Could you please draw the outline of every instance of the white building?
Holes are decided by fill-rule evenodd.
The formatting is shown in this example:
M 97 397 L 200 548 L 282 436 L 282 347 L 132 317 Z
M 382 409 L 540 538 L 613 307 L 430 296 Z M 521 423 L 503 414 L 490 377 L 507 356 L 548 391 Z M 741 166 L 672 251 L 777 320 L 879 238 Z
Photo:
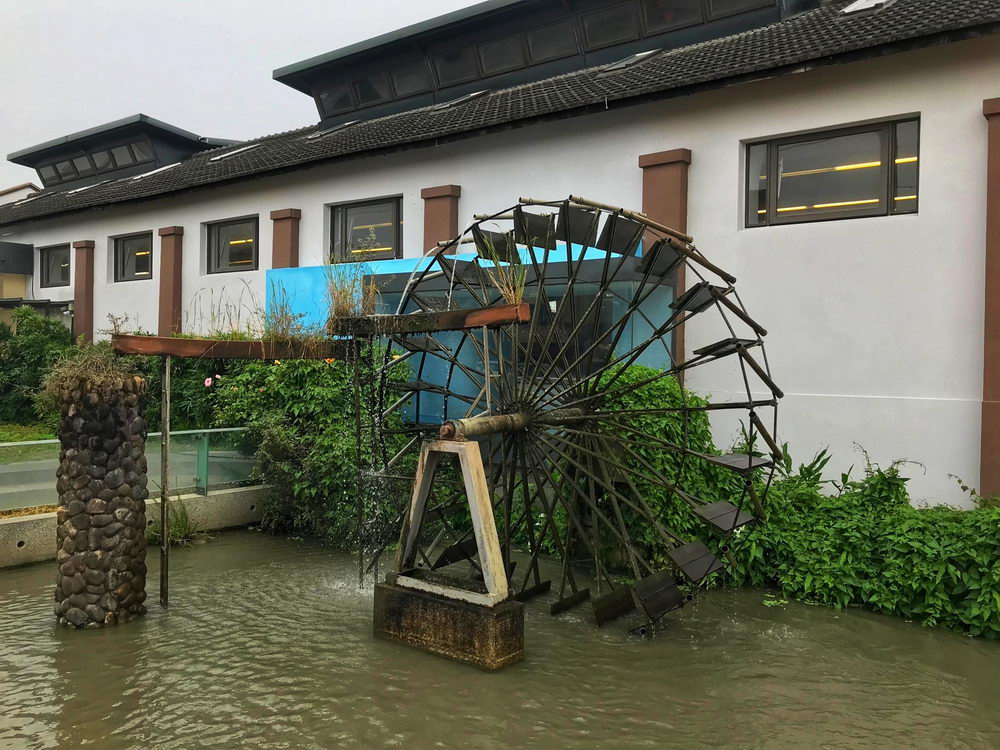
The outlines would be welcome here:
M 275 78 L 315 97 L 322 121 L 299 130 L 226 146 L 140 116 L 11 154 L 12 160 L 35 167 L 46 186 L 40 195 L 0 205 L 0 234 L 34 259 L 28 297 L 73 303 L 76 332 L 93 336 L 113 313 L 160 333 L 208 328 L 214 314 L 263 305 L 266 270 L 349 258 L 359 228 L 378 227 L 375 258 L 420 255 L 454 234 L 474 213 L 503 209 L 523 195 L 560 198 L 572 193 L 633 208 L 692 234 L 703 254 L 738 277 L 741 298 L 769 331 L 769 362 L 784 391 L 780 435 L 800 461 L 829 445 L 836 474 L 861 461 L 855 442 L 880 463 L 911 458 L 911 492 L 919 501 L 967 503 L 950 474 L 1000 493 L 1000 116 L 1000 0 L 822 2 L 798 0 L 578 0 L 495 0 L 277 71 Z M 692 376 L 687 385 L 708 392 L 725 386 Z

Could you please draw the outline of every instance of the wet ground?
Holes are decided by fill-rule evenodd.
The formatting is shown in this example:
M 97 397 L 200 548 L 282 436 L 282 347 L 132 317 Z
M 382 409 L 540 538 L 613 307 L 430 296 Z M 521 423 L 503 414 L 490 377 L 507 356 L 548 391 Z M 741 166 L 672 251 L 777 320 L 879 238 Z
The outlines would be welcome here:
M 493 675 L 371 638 L 371 590 L 358 590 L 354 558 L 315 545 L 235 531 L 204 545 L 172 552 L 170 609 L 156 605 L 156 550 L 150 550 L 150 612 L 142 621 L 104 630 L 71 632 L 57 627 L 50 608 L 55 562 L 0 572 L 0 748 L 365 748 L 542 748 L 546 750 L 658 748 L 809 748 L 965 748 L 982 750 L 1000 747 L 1000 643 L 972 639 L 865 612 L 843 612 L 793 603 L 765 607 L 762 591 L 711 591 L 673 619 L 670 627 L 652 640 L 633 640 L 616 624 L 594 629 L 587 605 L 553 619 L 544 600 L 528 605 L 525 662 Z

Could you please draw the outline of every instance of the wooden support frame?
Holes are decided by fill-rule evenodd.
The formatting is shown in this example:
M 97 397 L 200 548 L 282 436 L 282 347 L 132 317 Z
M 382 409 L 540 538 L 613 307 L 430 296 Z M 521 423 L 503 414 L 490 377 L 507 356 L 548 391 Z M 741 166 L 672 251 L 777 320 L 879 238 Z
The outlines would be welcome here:
M 418 460 L 409 511 L 403 521 L 395 566 L 398 573 L 394 581 L 397 585 L 485 606 L 492 606 L 509 599 L 509 586 L 501 552 L 487 480 L 478 443 L 470 441 L 428 440 L 423 443 Z M 467 495 L 486 594 L 443 585 L 406 575 L 416 564 L 417 544 L 435 471 L 443 458 L 450 454 L 457 455 Z

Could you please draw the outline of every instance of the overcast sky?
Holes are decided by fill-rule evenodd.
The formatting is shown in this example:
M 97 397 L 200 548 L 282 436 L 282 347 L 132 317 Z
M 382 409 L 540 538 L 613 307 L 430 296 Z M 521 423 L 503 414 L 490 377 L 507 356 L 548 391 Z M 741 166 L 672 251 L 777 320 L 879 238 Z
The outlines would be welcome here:
M 6 154 L 69 133 L 140 112 L 201 135 L 243 139 L 303 126 L 319 119 L 311 98 L 271 79 L 273 69 L 474 3 L 468 0 L 81 0 L 0 0 L 0 188 L 38 179 L 34 171 L 5 161 Z

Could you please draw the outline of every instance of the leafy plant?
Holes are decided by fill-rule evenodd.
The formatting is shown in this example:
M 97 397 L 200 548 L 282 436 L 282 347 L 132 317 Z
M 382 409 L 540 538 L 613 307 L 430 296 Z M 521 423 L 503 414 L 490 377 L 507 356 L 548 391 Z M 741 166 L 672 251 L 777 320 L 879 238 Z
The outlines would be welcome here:
M 182 501 L 176 499 L 170 502 L 168 519 L 169 527 L 169 538 L 170 546 L 190 546 L 200 539 L 211 538 L 191 519 L 186 507 Z M 161 541 L 161 527 L 158 520 L 154 520 L 154 523 L 146 527 L 146 540 L 148 545 L 159 545 Z
M 48 318 L 26 306 L 15 309 L 13 316 L 14 328 L 5 325 L 0 331 L 0 422 L 11 422 L 25 424 L 35 422 L 38 418 L 33 401 L 47 370 L 66 352 L 72 348 L 72 334 L 62 322 Z M 44 415 L 45 425 L 54 430 L 57 417 L 50 413 Z

